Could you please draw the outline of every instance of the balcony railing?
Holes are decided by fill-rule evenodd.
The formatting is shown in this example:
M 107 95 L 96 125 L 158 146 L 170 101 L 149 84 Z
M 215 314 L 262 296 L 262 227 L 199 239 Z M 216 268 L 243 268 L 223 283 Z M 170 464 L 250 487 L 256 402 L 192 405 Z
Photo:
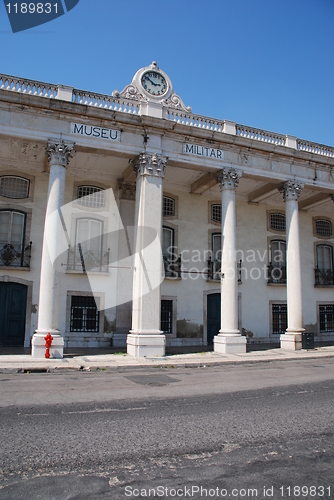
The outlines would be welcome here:
M 86 250 L 82 248 L 81 244 L 79 244 L 75 247 L 69 246 L 68 253 L 67 270 L 75 270 L 85 272 L 108 272 L 109 268 L 109 264 L 110 248 L 104 254 L 102 251 L 98 252 L 94 252 L 90 250 Z
M 271 283 L 278 284 L 286 284 L 286 266 L 273 266 L 271 262 L 267 267 L 268 273 L 268 283 L 273 284 Z
M 179 278 L 181 278 L 181 254 L 177 259 L 173 259 L 173 257 L 163 256 L 163 260 L 164 266 L 165 277 L 174 278 L 174 279 Z
M 22 247 L 22 245 L 5 244 L 0 250 L 0 266 L 5 266 L 26 268 L 30 268 L 30 264 L 32 241 L 26 247 Z
M 317 268 L 315 268 L 315 285 L 323 285 L 327 286 L 334 285 L 334 278 L 333 269 L 321 269 Z
M 221 261 L 219 260 L 213 260 L 210 256 L 207 262 L 207 264 L 208 269 L 207 276 L 208 279 L 220 281 L 221 277 Z M 238 282 L 241 283 L 241 277 L 242 261 L 240 260 L 237 264 L 237 270 Z
M 111 95 L 98 94 L 94 92 L 76 89 L 70 87 L 31 80 L 4 74 L 0 74 L 0 90 L 2 90 L 39 97 L 45 99 L 56 99 L 68 101 L 83 106 L 92 107 L 117 112 L 137 115 L 146 114 L 146 102 L 138 100 L 135 89 L 133 85 L 127 86 L 122 93 L 115 92 Z M 190 127 L 224 134 L 228 133 L 253 142 L 259 142 L 296 149 L 302 152 L 334 158 L 334 147 L 319 144 L 293 137 L 235 123 L 192 113 L 191 109 L 185 107 L 178 96 L 174 96 L 174 104 L 169 103 L 163 107 L 163 118 Z M 144 111 L 141 109 L 144 104 Z

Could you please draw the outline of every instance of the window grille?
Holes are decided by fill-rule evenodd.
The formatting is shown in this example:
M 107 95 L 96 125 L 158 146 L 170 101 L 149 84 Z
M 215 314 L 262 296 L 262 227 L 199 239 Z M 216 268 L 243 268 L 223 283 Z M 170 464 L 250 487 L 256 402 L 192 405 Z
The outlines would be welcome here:
M 287 305 L 285 304 L 273 304 L 272 307 L 272 333 L 275 334 L 284 334 L 287 328 Z
M 173 198 L 165 196 L 163 196 L 163 216 L 166 217 L 170 217 L 175 215 L 175 201 Z
M 276 213 L 271 213 L 270 216 L 270 228 L 276 231 L 286 232 L 286 219 L 284 214 Z
M 161 330 L 166 334 L 172 334 L 173 332 L 173 301 L 171 300 L 161 300 Z
M 4 197 L 15 199 L 21 199 L 28 198 L 29 194 L 29 187 L 30 181 L 26 179 L 20 177 L 14 176 L 2 176 L 0 179 L 0 195 Z
M 71 309 L 70 332 L 99 332 L 99 313 L 97 309 L 94 297 L 80 296 L 71 296 Z
M 99 208 L 105 206 L 105 190 L 101 188 L 93 186 L 78 186 L 78 203 L 84 206 L 94 208 Z
M 315 221 L 316 233 L 319 236 L 327 237 L 331 237 L 332 235 L 332 225 L 330 221 L 323 219 L 319 219 Z
M 221 204 L 214 204 L 212 205 L 211 206 L 211 220 L 215 221 L 213 222 L 221 223 L 221 218 L 222 208 Z
M 323 333 L 333 332 L 334 330 L 334 305 L 332 304 L 328 304 L 326 305 L 319 305 L 320 327 L 320 332 Z

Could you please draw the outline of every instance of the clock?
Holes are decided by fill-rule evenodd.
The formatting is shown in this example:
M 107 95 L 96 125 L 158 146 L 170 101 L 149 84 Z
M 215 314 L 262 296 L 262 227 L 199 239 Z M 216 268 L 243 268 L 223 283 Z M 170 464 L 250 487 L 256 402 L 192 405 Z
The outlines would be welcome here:
M 160 96 L 166 93 L 167 89 L 167 83 L 165 78 L 159 73 L 155 71 L 148 71 L 143 74 L 141 78 L 141 83 L 146 92 L 154 96 Z

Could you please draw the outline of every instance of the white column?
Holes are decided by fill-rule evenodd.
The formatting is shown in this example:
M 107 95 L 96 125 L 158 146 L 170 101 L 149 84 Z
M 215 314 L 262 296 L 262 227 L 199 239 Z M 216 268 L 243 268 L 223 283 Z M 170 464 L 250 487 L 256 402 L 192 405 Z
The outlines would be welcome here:
M 287 299 L 288 321 L 288 327 L 285 334 L 281 335 L 280 340 L 282 349 L 297 350 L 302 348 L 302 332 L 305 331 L 303 327 L 302 298 L 301 271 L 300 246 L 298 199 L 304 186 L 301 182 L 289 181 L 280 188 L 285 202 L 286 222 L 287 252 Z
M 58 358 L 63 358 L 63 351 L 64 341 L 59 329 L 60 275 L 56 258 L 55 257 L 59 256 L 58 247 L 61 240 L 62 228 L 61 220 L 59 216 L 54 216 L 50 217 L 54 212 L 58 212 L 64 203 L 66 169 L 68 164 L 70 155 L 73 148 L 73 144 L 66 144 L 62 142 L 57 143 L 49 141 L 47 150 L 50 167 L 49 183 L 42 252 L 38 314 L 38 326 L 32 338 L 32 357 L 45 358 L 44 337 L 49 331 L 53 337 L 53 341 L 50 350 L 50 356 Z M 65 314 L 65 310 L 61 313 Z
M 160 284 L 162 280 L 162 257 L 161 246 L 162 206 L 164 169 L 168 159 L 156 154 L 142 152 L 133 164 L 137 175 L 136 186 L 136 210 L 135 219 L 136 223 L 135 246 L 135 266 L 133 284 L 132 327 L 127 338 L 127 353 L 136 357 L 152 357 L 165 355 L 165 336 L 160 329 L 160 311 L 161 307 Z
M 246 353 L 246 338 L 241 336 L 238 326 L 238 284 L 236 252 L 237 248 L 236 237 L 236 210 L 235 191 L 242 174 L 231 168 L 229 169 L 223 168 L 216 177 L 221 189 L 222 195 L 222 251 L 221 304 L 221 328 L 218 336 L 214 336 L 214 351 L 220 353 Z

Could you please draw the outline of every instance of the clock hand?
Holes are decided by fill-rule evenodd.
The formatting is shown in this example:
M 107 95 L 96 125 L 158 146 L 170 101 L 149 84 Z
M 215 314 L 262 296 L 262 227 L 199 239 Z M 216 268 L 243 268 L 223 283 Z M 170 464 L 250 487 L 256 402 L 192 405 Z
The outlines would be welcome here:
M 161 86 L 161 84 L 157 83 L 157 84 L 153 82 L 149 77 L 148 79 L 151 83 L 152 85 L 157 86 Z

